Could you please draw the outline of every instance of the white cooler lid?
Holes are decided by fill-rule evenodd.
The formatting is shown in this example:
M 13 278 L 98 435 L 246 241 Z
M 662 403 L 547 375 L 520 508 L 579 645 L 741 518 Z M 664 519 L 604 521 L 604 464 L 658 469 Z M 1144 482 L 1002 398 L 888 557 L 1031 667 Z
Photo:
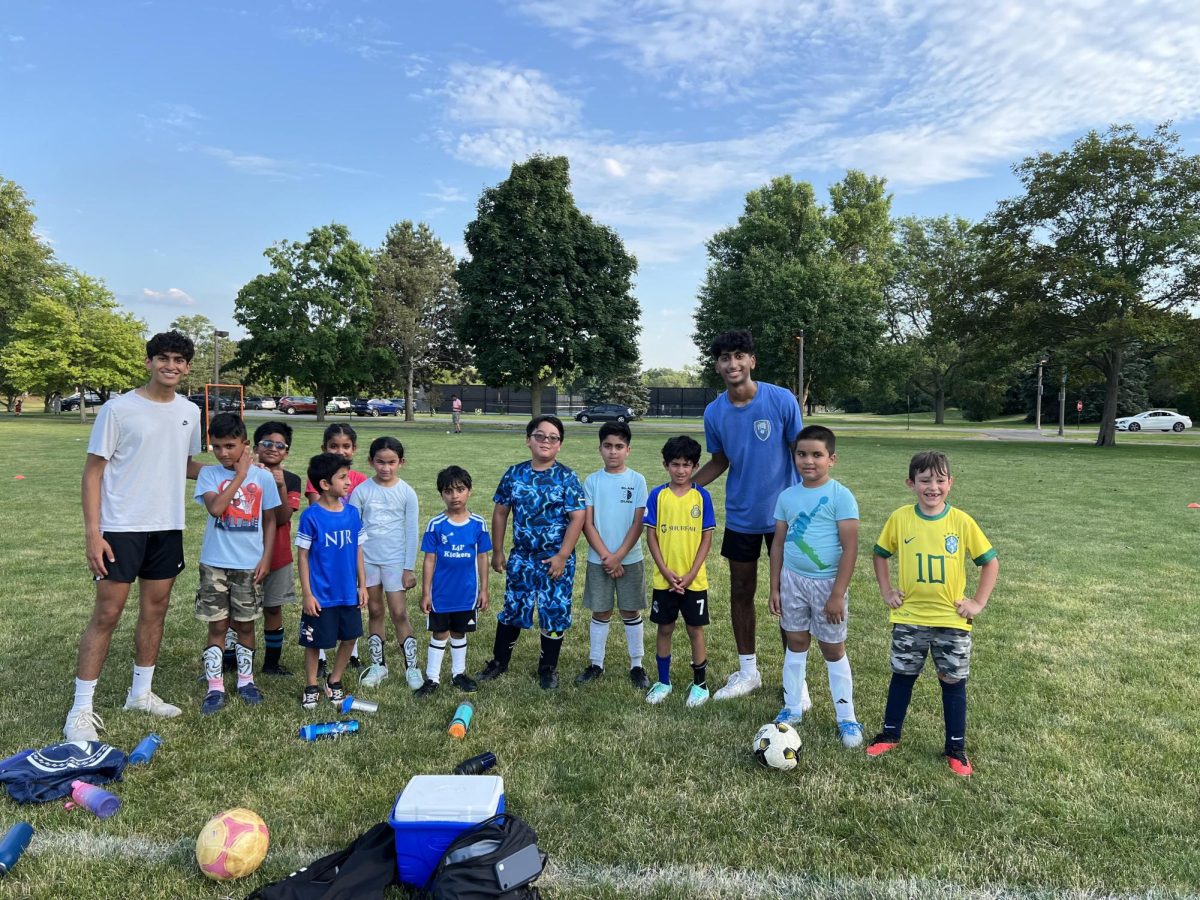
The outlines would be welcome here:
M 502 777 L 486 775 L 418 775 L 412 777 L 396 801 L 392 818 L 397 821 L 421 822 L 438 821 L 467 822 L 475 823 L 495 815 L 504 790 Z

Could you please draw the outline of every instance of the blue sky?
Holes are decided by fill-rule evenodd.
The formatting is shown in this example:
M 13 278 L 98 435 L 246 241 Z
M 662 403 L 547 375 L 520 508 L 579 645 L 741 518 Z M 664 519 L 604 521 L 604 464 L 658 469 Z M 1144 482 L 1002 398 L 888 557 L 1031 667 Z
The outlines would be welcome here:
M 1009 166 L 1030 153 L 1061 148 L 1087 129 L 1173 119 L 1190 152 L 1200 152 L 1200 4 L 1167 0 L 981 3 L 943 0 L 513 0 L 509 2 L 310 0 L 215 3 L 0 0 L 0 175 L 20 183 L 36 204 L 40 230 L 62 260 L 104 279 L 123 305 L 158 330 L 178 315 L 202 313 L 230 329 L 237 289 L 265 268 L 264 247 L 334 220 L 346 223 L 360 243 L 377 247 L 389 225 L 404 218 L 426 221 L 458 255 L 480 190 L 505 178 L 512 163 L 538 151 L 568 155 L 579 206 L 618 231 L 639 260 L 643 365 L 677 367 L 696 361 L 691 318 L 705 266 L 704 240 L 737 218 L 746 192 L 785 172 L 824 191 L 851 166 L 888 179 L 895 214 L 985 216 L 997 199 L 1017 191 Z

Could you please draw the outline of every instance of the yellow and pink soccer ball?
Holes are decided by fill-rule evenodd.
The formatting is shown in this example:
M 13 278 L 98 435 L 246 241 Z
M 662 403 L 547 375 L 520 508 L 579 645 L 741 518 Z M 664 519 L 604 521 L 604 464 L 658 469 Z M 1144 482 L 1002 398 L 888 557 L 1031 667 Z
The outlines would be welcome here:
M 246 808 L 234 808 L 225 811 L 212 818 L 201 830 L 196 843 L 196 857 L 200 870 L 210 878 L 223 881 L 244 877 L 254 872 L 263 862 L 269 848 L 269 833 L 266 825 L 258 814 Z

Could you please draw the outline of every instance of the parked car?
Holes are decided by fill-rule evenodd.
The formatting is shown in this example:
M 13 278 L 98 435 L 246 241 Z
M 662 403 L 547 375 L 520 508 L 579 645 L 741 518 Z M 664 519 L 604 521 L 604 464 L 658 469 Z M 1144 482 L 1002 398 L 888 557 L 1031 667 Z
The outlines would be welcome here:
M 316 413 L 317 410 L 315 398 L 311 396 L 283 396 L 278 403 L 278 409 L 284 412 L 288 415 L 293 415 L 299 413 Z
M 272 397 L 251 396 L 247 396 L 244 401 L 245 409 L 250 410 L 275 410 L 277 407 L 276 402 Z
M 402 410 L 402 406 L 397 406 L 395 401 L 382 399 L 358 399 L 352 402 L 352 411 L 355 415 L 376 417 L 383 416 L 398 416 Z
M 61 403 L 61 410 L 65 412 L 77 410 L 80 404 L 80 396 L 78 392 L 63 399 Z M 100 406 L 102 402 L 99 394 L 92 391 L 84 391 L 84 397 L 86 406 Z
M 626 422 L 634 419 L 638 416 L 633 409 L 627 406 L 619 404 L 595 404 L 579 411 L 574 418 L 578 421 L 584 423 L 595 421 L 611 421 Z
M 237 398 L 233 396 L 223 395 L 218 395 L 214 398 L 216 403 L 216 410 L 220 412 L 227 411 L 240 412 L 239 402 Z M 197 405 L 201 410 L 205 409 L 205 394 L 201 393 L 188 394 L 187 399 Z M 212 410 L 212 403 L 210 402 L 209 409 Z
M 1143 430 L 1153 430 L 1181 432 L 1193 426 L 1190 418 L 1172 411 L 1159 409 L 1155 409 L 1140 413 L 1134 416 L 1118 418 L 1115 423 L 1116 430 L 1135 432 Z
M 352 404 L 348 397 L 340 396 L 336 396 L 329 399 L 326 404 L 326 413 L 348 413 L 352 411 Z

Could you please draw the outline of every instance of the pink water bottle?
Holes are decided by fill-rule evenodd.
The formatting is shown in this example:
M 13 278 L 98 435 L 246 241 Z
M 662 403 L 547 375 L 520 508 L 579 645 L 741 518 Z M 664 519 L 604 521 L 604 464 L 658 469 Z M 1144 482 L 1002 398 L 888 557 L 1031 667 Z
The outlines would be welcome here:
M 112 816 L 119 810 L 121 802 L 119 798 L 102 788 L 80 780 L 74 780 L 72 784 L 71 796 L 75 803 L 86 808 L 98 817 L 104 819 Z

